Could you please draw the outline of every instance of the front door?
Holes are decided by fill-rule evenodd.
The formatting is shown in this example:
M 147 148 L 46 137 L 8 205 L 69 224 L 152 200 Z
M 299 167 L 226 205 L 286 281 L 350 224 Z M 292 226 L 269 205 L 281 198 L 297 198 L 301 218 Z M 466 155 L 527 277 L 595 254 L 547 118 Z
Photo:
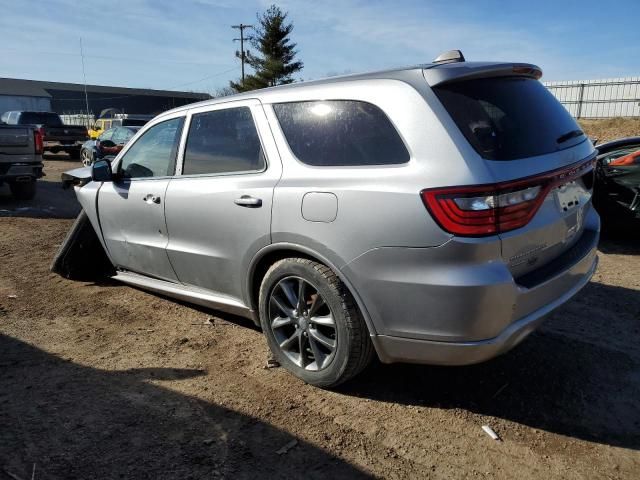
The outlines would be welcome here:
M 166 252 L 168 240 L 164 211 L 165 207 L 165 195 L 171 178 L 175 172 L 176 157 L 180 140 L 184 117 L 177 117 L 156 124 L 147 129 L 127 150 L 115 166 L 117 179 L 112 182 L 105 182 L 100 189 L 98 196 L 98 206 L 99 218 L 106 246 L 117 267 L 165 280 L 176 281 L 177 279 Z
M 261 104 L 256 100 L 248 100 L 194 109 L 189 115 L 188 131 L 182 164 L 177 175 L 169 184 L 165 208 L 169 242 L 167 250 L 171 262 L 181 282 L 239 299 L 243 298 L 243 286 L 248 264 L 258 250 L 270 243 L 271 206 L 274 188 L 280 177 L 282 167 Z

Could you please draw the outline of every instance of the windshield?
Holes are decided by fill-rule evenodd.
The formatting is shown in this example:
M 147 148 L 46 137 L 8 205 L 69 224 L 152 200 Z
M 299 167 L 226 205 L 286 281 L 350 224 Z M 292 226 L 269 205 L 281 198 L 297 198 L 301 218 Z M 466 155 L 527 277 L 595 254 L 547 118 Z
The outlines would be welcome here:
M 43 112 L 23 112 L 20 117 L 20 124 L 31 124 L 53 126 L 59 126 L 63 125 L 61 120 L 59 116 L 55 113 Z
M 546 154 L 570 147 L 582 142 L 586 139 L 579 126 L 566 110 L 542 84 L 534 79 L 518 77 L 501 77 L 458 82 L 435 87 L 434 91 L 468 141 L 482 157 L 492 160 L 511 160 Z

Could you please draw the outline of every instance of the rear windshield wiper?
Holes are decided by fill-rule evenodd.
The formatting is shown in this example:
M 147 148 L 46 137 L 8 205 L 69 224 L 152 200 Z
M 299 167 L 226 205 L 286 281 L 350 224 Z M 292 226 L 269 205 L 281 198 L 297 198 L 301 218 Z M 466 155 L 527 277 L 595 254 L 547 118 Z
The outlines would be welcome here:
M 583 135 L 585 133 L 581 130 L 577 129 L 578 130 L 573 130 L 566 133 L 560 136 L 555 141 L 559 144 L 576 137 Z

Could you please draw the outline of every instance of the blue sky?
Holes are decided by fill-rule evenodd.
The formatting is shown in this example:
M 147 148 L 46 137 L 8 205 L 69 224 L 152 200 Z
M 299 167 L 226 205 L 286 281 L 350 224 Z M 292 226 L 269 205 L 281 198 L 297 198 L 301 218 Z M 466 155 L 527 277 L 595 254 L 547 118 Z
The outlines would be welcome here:
M 423 0 L 329 0 L 287 0 L 276 2 L 294 23 L 293 40 L 298 44 L 299 56 L 306 66 L 298 77 L 307 80 L 343 73 L 352 73 L 431 61 L 440 51 L 459 47 L 469 60 L 495 60 L 526 61 L 540 65 L 545 73 L 543 80 L 564 80 L 640 76 L 640 0 L 574 1 Z M 240 23 L 255 23 L 256 12 L 266 9 L 273 0 L 0 0 L 0 30 L 2 34 L 0 76 L 54 81 L 83 82 L 78 37 L 83 39 L 87 83 L 95 84 L 213 92 L 240 76 L 240 64 L 233 54 L 238 47 L 231 39 L 238 34 L 229 25 Z M 608 19 L 604 19 L 606 12 L 616 12 Z

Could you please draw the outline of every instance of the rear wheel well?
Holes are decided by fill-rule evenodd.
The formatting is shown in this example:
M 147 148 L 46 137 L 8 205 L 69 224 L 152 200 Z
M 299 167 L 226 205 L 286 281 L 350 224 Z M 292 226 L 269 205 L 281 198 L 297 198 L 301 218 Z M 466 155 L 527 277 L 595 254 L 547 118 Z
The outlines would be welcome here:
M 264 255 L 258 262 L 253 269 L 250 286 L 250 308 L 256 313 L 254 321 L 259 323 L 258 307 L 259 290 L 263 279 L 269 268 L 277 261 L 287 258 L 303 258 L 326 264 L 323 261 L 310 255 L 295 249 L 283 249 L 270 252 Z

